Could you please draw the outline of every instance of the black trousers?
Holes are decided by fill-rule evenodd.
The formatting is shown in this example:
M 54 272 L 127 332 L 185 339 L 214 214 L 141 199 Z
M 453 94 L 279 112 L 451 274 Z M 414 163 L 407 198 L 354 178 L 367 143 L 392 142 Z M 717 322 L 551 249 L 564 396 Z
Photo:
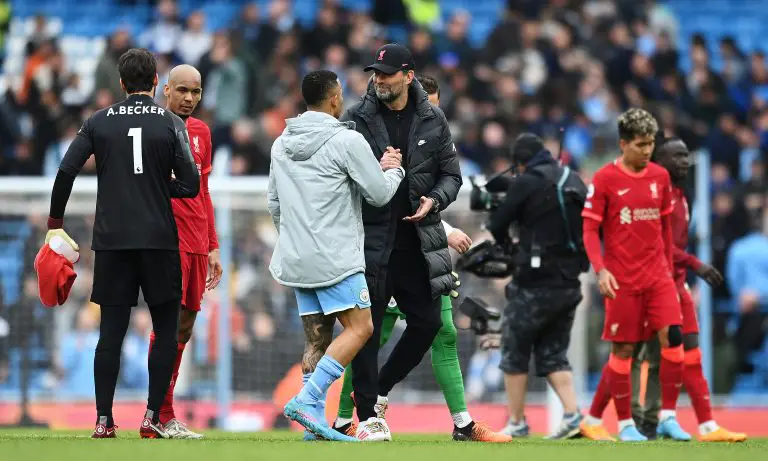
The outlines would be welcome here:
M 352 362 L 354 371 L 353 386 L 358 417 L 361 422 L 375 416 L 374 407 L 378 395 L 386 396 L 393 387 L 407 376 L 410 371 L 418 365 L 429 348 L 442 325 L 440 314 L 440 297 L 432 298 L 426 261 L 419 250 L 409 251 L 393 250 L 388 265 L 375 274 L 365 274 L 371 295 L 371 310 L 374 327 L 374 333 Z M 400 309 L 406 316 L 406 329 L 386 362 L 379 372 L 378 355 L 383 316 L 389 301 L 394 295 Z

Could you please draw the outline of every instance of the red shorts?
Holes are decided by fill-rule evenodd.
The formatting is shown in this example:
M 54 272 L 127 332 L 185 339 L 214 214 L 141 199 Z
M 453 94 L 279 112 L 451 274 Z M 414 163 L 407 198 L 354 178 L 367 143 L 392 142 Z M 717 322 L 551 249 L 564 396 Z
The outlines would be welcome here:
M 605 299 L 606 311 L 602 339 L 607 341 L 623 343 L 636 343 L 647 340 L 651 334 L 671 325 L 682 325 L 682 317 L 677 287 L 672 279 L 664 279 L 658 281 L 652 286 L 641 291 L 634 291 L 620 288 L 616 293 L 616 299 Z
M 181 303 L 184 308 L 193 311 L 200 311 L 201 307 L 201 302 L 206 286 L 206 281 L 208 269 L 208 255 L 195 254 L 184 252 L 180 252 L 181 267 L 182 273 L 182 292 Z
M 696 308 L 694 302 L 687 284 L 678 287 L 678 292 L 680 297 L 680 301 L 683 321 L 682 326 L 682 334 L 697 334 L 699 331 Z

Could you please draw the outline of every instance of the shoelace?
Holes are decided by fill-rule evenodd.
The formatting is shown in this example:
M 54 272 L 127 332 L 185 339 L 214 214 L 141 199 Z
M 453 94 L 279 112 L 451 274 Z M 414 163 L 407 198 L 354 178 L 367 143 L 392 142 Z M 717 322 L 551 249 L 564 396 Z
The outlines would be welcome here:
M 379 422 L 374 422 L 369 425 L 369 431 L 372 432 L 386 432 L 386 430 L 383 424 Z

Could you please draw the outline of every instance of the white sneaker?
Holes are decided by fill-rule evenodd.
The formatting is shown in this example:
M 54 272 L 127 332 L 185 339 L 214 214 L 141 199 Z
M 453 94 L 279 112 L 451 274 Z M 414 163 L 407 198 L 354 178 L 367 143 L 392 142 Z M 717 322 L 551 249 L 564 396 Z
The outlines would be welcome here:
M 166 431 L 170 438 L 175 439 L 202 439 L 204 436 L 191 430 L 182 422 L 175 418 L 167 422 L 165 426 Z
M 374 410 L 376 414 L 378 419 L 385 419 L 385 415 L 388 408 L 388 397 L 378 396 L 376 404 L 374 406 Z
M 361 441 L 366 442 L 392 441 L 391 433 L 385 420 L 380 418 L 372 417 L 358 425 L 356 433 L 356 437 Z

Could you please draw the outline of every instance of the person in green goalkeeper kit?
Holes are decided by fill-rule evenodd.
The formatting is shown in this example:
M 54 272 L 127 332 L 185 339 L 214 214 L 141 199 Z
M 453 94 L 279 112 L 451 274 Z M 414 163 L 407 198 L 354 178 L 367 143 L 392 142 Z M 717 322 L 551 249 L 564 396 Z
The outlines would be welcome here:
M 463 379 L 456 346 L 457 340 L 457 331 L 453 321 L 452 304 L 450 296 L 442 296 L 441 314 L 442 326 L 433 342 L 431 358 L 434 375 L 442 391 L 454 424 L 453 439 L 462 441 L 505 442 L 513 440 L 508 435 L 494 432 L 478 423 L 474 422 L 469 414 L 465 400 Z M 354 436 L 356 429 L 353 419 L 354 403 L 351 393 L 353 389 L 352 382 L 353 372 L 349 364 L 344 373 L 338 415 L 333 427 L 340 432 Z M 405 319 L 405 315 L 399 309 L 394 298 L 392 298 L 383 318 L 380 342 L 380 347 L 386 344 L 398 319 Z M 470 248 L 472 241 L 465 233 L 443 221 L 443 225 L 447 234 L 449 247 L 463 254 Z M 428 76 L 422 76 L 417 78 L 427 93 L 431 103 L 439 107 L 439 88 L 436 80 Z M 475 426 L 473 431 L 462 430 L 471 424 Z M 458 297 L 458 292 L 452 291 L 451 296 Z

